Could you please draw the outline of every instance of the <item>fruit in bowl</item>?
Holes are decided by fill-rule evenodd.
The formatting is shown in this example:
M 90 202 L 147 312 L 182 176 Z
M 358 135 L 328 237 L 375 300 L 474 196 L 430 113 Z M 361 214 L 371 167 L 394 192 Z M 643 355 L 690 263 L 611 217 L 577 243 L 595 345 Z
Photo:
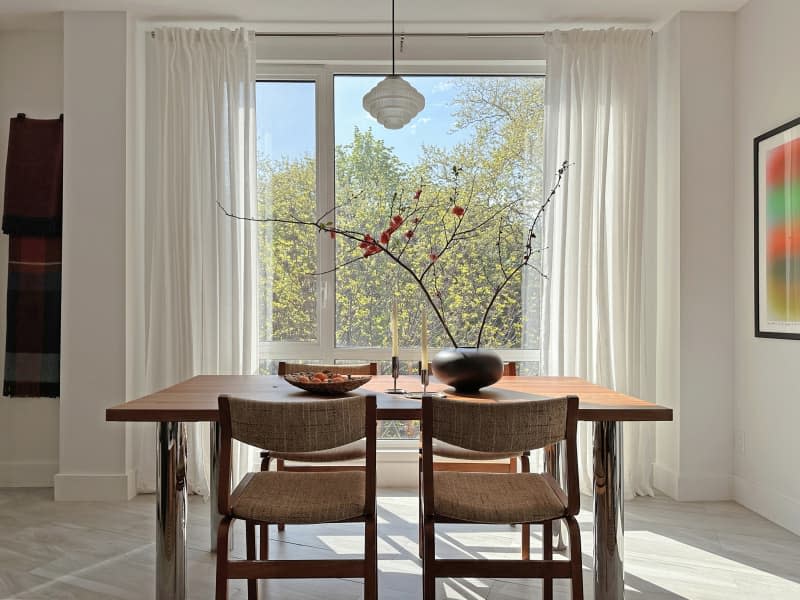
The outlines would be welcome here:
M 338 394 L 348 392 L 353 390 L 368 382 L 372 377 L 368 375 L 359 375 L 343 374 L 326 370 L 324 371 L 317 371 L 299 372 L 285 375 L 284 378 L 287 382 L 299 388 L 316 393 L 329 394 Z

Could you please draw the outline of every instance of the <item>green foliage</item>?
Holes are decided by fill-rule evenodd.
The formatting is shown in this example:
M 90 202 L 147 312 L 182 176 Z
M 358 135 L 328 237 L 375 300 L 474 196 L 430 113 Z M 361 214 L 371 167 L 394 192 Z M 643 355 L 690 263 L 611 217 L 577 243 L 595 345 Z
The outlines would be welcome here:
M 406 249 L 403 234 L 412 224 L 406 222 L 393 237 L 390 248 L 419 274 L 430 263 L 429 254 L 441 251 L 447 237 L 459 219 L 449 211 L 456 204 L 465 208 L 461 231 L 479 226 L 504 206 L 513 207 L 449 248 L 423 278 L 460 346 L 474 345 L 486 306 L 508 269 L 521 260 L 527 228 L 542 198 L 543 80 L 534 78 L 479 78 L 454 78 L 458 90 L 452 107 L 456 130 L 466 130 L 470 140 L 447 149 L 426 145 L 417 164 L 405 164 L 370 130 L 356 130 L 351 144 L 336 147 L 336 227 L 378 237 L 394 214 L 407 215 L 414 205 L 414 191 L 422 189 L 422 202 L 428 208 Z M 399 299 L 401 346 L 418 345 L 420 312 L 428 309 L 414 279 L 382 254 L 352 263 L 336 271 L 336 345 L 347 347 L 384 347 L 389 345 L 389 309 L 393 295 Z M 312 340 L 316 332 L 317 233 L 306 227 L 281 224 L 263 225 L 260 239 L 262 288 L 261 339 Z M 313 221 L 315 202 L 315 161 L 310 157 L 296 161 L 259 161 L 261 214 Z M 527 268 L 501 292 L 490 314 L 481 345 L 499 348 L 537 347 L 538 338 L 525 339 L 522 318 L 538 320 L 539 274 Z M 340 236 L 333 240 L 323 233 L 323 252 L 335 248 L 338 265 L 363 254 L 353 241 Z M 428 312 L 431 345 L 451 345 L 433 314 Z M 459 165 L 462 169 L 456 176 L 452 165 Z M 272 314 L 267 311 L 272 297 Z

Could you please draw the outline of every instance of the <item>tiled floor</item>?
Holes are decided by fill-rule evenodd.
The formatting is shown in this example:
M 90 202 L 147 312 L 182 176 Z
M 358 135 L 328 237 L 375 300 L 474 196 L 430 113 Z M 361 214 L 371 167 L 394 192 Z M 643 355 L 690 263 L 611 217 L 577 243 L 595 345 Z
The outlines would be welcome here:
M 637 600 L 665 600 L 800 599 L 800 538 L 733 503 L 678 503 L 659 497 L 631 500 L 626 507 L 626 598 Z M 107 599 L 142 600 L 154 599 L 154 496 L 141 496 L 128 503 L 53 503 L 51 490 L 0 490 L 0 599 L 94 600 Z M 379 502 L 380 599 L 415 599 L 421 597 L 420 564 L 416 554 L 416 496 L 411 492 L 383 490 Z M 271 558 L 351 556 L 361 552 L 360 527 L 356 525 L 288 527 L 282 535 L 271 529 Z M 436 541 L 439 556 L 516 557 L 519 546 L 519 530 L 508 527 L 449 526 Z M 194 600 L 213 599 L 214 555 L 208 552 L 208 504 L 191 497 L 188 531 L 188 597 Z M 282 600 L 332 600 L 361 598 L 362 586 L 360 580 L 308 580 L 261 583 L 261 597 Z M 539 597 L 536 583 L 524 580 L 467 580 L 440 580 L 437 598 L 509 600 Z M 586 600 L 591 599 L 591 504 L 587 498 L 581 520 Z M 230 599 L 245 599 L 243 582 L 232 582 Z M 568 583 L 556 583 L 556 598 L 568 598 Z M 243 556 L 243 535 L 237 535 L 234 553 Z M 534 532 L 534 547 L 539 541 L 539 530 Z

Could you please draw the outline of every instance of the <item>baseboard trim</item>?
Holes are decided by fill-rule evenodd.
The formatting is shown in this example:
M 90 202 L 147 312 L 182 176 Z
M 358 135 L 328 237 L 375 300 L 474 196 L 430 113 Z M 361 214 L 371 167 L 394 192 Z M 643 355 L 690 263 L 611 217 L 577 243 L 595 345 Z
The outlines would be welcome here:
M 733 499 L 733 489 L 732 476 L 727 474 L 708 475 L 704 474 L 700 475 L 696 474 L 684 474 L 678 476 L 678 492 L 676 500 L 681 501 L 725 501 Z
M 733 484 L 731 475 L 722 474 L 718 475 L 696 474 L 681 474 L 663 465 L 654 464 L 654 483 L 655 487 L 676 501 L 721 501 L 733 499 Z
M 136 480 L 134 471 L 130 469 L 127 473 L 119 474 L 81 474 L 59 473 L 54 476 L 54 497 L 56 501 L 128 501 L 136 495 Z
M 734 500 L 744 506 L 797 535 L 800 535 L 800 501 L 773 490 L 763 482 L 752 481 L 739 476 L 734 476 Z
M 22 461 L 18 462 L 0 462 L 0 487 L 53 487 L 54 477 L 58 471 L 58 463 L 46 461 Z
M 678 492 L 678 479 L 676 473 L 671 469 L 661 464 L 657 463 L 653 465 L 654 487 L 668 496 L 673 499 L 676 499 Z

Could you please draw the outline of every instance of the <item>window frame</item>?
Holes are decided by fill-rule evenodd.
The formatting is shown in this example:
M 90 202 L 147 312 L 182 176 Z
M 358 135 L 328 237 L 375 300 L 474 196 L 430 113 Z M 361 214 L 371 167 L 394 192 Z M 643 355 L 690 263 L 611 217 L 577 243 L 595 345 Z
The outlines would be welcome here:
M 334 78 L 338 75 L 381 75 L 390 71 L 391 65 L 384 61 L 334 60 L 309 63 L 296 63 L 290 59 L 277 60 L 260 57 L 265 51 L 260 47 L 256 68 L 256 81 L 302 81 L 315 83 L 316 178 L 317 217 L 332 209 L 335 199 L 335 145 Z M 313 342 L 258 341 L 258 360 L 290 360 L 332 363 L 339 361 L 391 361 L 391 348 L 357 347 L 336 347 L 335 330 L 335 272 L 320 276 L 317 295 L 317 340 Z M 540 50 L 534 49 L 533 57 L 504 60 L 424 60 L 404 61 L 398 73 L 403 75 L 472 76 L 545 76 L 545 61 L 535 56 Z M 503 349 L 495 349 L 505 361 L 526 362 L 540 362 L 540 349 Z M 335 256 L 323 242 L 328 239 L 317 235 L 317 250 L 320 270 L 324 272 L 333 269 Z M 419 359 L 419 348 L 400 346 L 400 361 L 414 361 Z M 431 356 L 444 348 L 431 347 Z M 467 39 L 460 40 L 456 44 L 467 44 Z M 501 38 L 498 43 L 511 41 Z

